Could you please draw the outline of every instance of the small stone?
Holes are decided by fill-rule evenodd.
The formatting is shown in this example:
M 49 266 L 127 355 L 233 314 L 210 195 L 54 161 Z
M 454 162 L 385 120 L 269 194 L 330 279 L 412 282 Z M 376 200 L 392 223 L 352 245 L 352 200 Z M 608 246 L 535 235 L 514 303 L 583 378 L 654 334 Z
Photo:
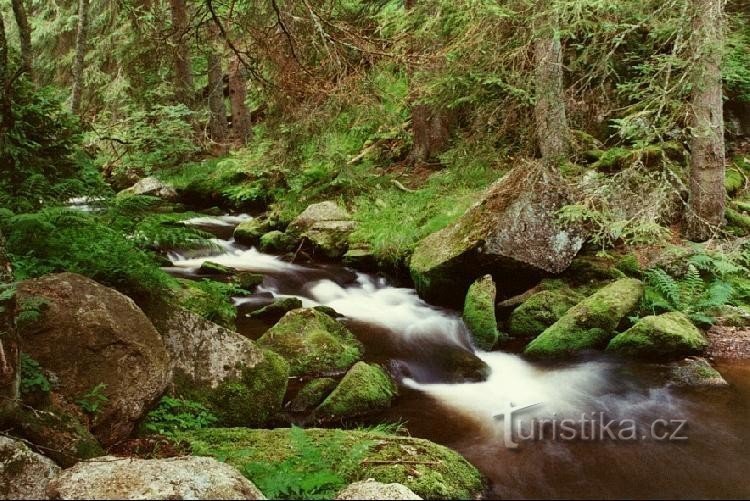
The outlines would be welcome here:
M 56 477 L 61 469 L 51 460 L 34 452 L 23 442 L 0 436 L 0 499 L 49 499 L 45 491 L 50 480 Z
M 374 479 L 367 479 L 367 480 L 351 484 L 338 493 L 336 500 L 421 500 L 422 498 L 417 495 L 410 489 L 402 484 L 394 483 L 387 484 L 375 481 Z

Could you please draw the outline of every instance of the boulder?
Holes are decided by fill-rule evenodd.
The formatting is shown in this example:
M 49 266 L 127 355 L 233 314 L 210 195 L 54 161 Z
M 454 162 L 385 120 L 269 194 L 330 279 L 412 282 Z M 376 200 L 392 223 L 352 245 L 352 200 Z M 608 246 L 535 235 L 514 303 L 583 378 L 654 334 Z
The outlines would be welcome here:
M 332 201 L 324 201 L 309 206 L 289 224 L 287 231 L 312 243 L 313 248 L 323 253 L 326 257 L 335 258 L 343 256 L 347 250 L 349 235 L 356 229 L 356 224 L 349 213 Z
M 234 278 L 234 283 L 241 288 L 245 290 L 250 291 L 259 285 L 263 283 L 264 278 L 263 274 L 245 271 L 237 272 Z
M 236 270 L 230 267 L 217 263 L 210 261 L 205 261 L 199 266 L 198 272 L 205 275 L 229 275 L 235 272 Z
M 91 416 L 92 431 L 105 446 L 113 444 L 127 437 L 147 409 L 164 391 L 171 378 L 169 357 L 161 337 L 149 320 L 130 298 L 77 274 L 61 273 L 23 282 L 18 287 L 18 300 L 42 302 L 41 315 L 34 321 L 25 323 L 21 337 L 21 349 L 39 363 L 58 382 L 55 389 L 71 402 L 79 402 L 95 388 L 100 406 Z
M 56 477 L 61 469 L 51 460 L 34 452 L 23 442 L 0 436 L 0 499 L 47 499 L 46 488 L 50 480 Z
M 262 235 L 259 242 L 259 250 L 268 253 L 285 253 L 295 250 L 298 244 L 298 240 L 295 236 L 276 230 L 274 230 Z
M 638 305 L 643 293 L 643 283 L 636 279 L 624 278 L 609 284 L 573 307 L 556 322 L 537 337 L 525 348 L 524 355 L 535 358 L 560 358 L 582 350 L 604 347 L 611 338 L 622 319 Z
M 421 500 L 422 498 L 417 495 L 410 489 L 402 484 L 395 483 L 387 484 L 375 481 L 374 479 L 366 479 L 368 480 L 353 483 L 341 490 L 335 498 L 337 500 Z
M 572 307 L 582 300 L 583 296 L 567 288 L 540 291 L 532 295 L 516 308 L 512 312 L 509 319 L 509 330 L 511 335 L 517 337 L 533 337 L 538 335 L 557 321 Z
M 174 393 L 202 403 L 212 409 L 221 424 L 228 426 L 262 426 L 280 410 L 286 389 L 289 370 L 288 365 L 282 358 L 239 334 L 209 321 L 187 310 L 171 306 L 147 308 L 154 324 L 164 339 L 174 373 Z
M 286 359 L 290 365 L 290 375 L 295 376 L 310 374 L 323 374 L 336 373 L 346 370 L 361 358 L 364 348 L 349 330 L 336 320 L 325 314 L 310 308 L 291 310 L 258 340 L 259 345 L 274 351 Z
M 378 261 L 372 250 L 367 248 L 356 248 L 354 249 L 349 249 L 343 256 L 342 260 L 345 265 L 363 271 L 376 271 L 378 268 Z
M 275 298 L 272 303 L 265 306 L 248 314 L 246 317 L 264 321 L 270 324 L 275 323 L 284 316 L 288 312 L 302 307 L 302 301 L 295 297 L 283 297 L 279 298 Z
M 92 461 L 82 462 L 65 471 L 48 485 L 47 491 L 50 498 L 66 500 L 83 499 L 233 499 L 258 500 L 265 498 L 255 485 L 230 466 L 209 457 L 176 457 L 164 459 L 135 459 L 110 456 L 105 456 Z
M 267 219 L 255 218 L 240 223 L 235 229 L 233 235 L 236 242 L 248 246 L 253 246 L 258 245 L 261 236 L 273 229 Z
M 121 194 L 138 195 L 144 195 L 157 197 L 167 201 L 176 201 L 178 197 L 178 194 L 172 186 L 154 177 L 147 177 L 140 180 L 130 187 L 120 192 Z
M 670 312 L 659 315 L 648 316 L 640 319 L 633 327 L 615 336 L 609 343 L 606 350 L 628 356 L 651 358 L 661 358 L 678 357 L 701 352 L 708 346 L 708 342 L 703 335 L 684 314 L 677 312 Z
M 544 273 L 559 273 L 566 269 L 584 243 L 585 234 L 580 226 L 562 224 L 557 216 L 558 210 L 572 201 L 565 181 L 555 172 L 536 165 L 523 165 L 514 169 L 488 188 L 482 199 L 451 225 L 423 239 L 416 247 L 410 261 L 410 272 L 420 295 L 431 301 L 455 305 L 457 296 L 462 298 L 473 277 L 491 273 L 496 281 L 514 287 L 522 286 L 526 275 L 530 279 Z
M 367 477 L 383 483 L 401 483 L 425 499 L 476 499 L 483 489 L 482 477 L 475 467 L 454 451 L 428 440 L 391 434 L 373 430 L 348 430 L 307 428 L 304 435 L 315 445 L 325 446 L 329 457 L 346 457 L 352 449 L 365 446 L 367 452 L 359 467 L 346 472 L 345 482 L 353 482 Z M 269 429 L 219 429 L 211 428 L 183 434 L 178 437 L 189 444 L 194 454 L 220 457 L 229 464 L 240 468 L 252 462 L 273 463 L 283 461 L 300 452 L 292 438 L 294 431 L 288 428 Z
M 338 385 L 315 410 L 316 417 L 329 419 L 358 416 L 372 411 L 384 409 L 389 407 L 392 399 L 396 396 L 397 392 L 396 386 L 390 377 L 380 366 L 363 362 L 357 362 L 347 373 Z
M 497 328 L 497 323 L 495 315 L 495 308 L 496 288 L 491 275 L 487 275 L 477 280 L 470 286 L 465 299 L 463 313 L 463 319 L 472 336 L 475 345 L 480 349 L 488 351 L 492 349 L 498 341 L 500 334 Z
M 293 412 L 306 412 L 311 410 L 318 406 L 333 390 L 337 385 L 337 380 L 330 378 L 317 378 L 308 382 L 297 394 L 290 404 L 290 410 Z
M 699 357 L 689 357 L 681 361 L 674 363 L 670 371 L 670 381 L 674 386 L 687 387 L 708 387 L 715 388 L 728 387 L 728 383 L 722 376 L 705 358 Z

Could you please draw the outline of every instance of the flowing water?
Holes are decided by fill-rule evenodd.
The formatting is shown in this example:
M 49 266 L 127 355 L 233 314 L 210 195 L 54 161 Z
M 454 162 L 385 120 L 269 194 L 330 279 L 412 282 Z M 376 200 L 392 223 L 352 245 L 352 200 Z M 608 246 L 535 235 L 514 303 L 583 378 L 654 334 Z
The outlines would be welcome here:
M 202 261 L 209 260 L 238 269 L 261 272 L 266 278 L 254 296 L 236 299 L 239 331 L 255 339 L 265 327 L 246 320 L 246 313 L 285 295 L 299 297 L 305 306 L 324 305 L 335 309 L 367 348 L 366 359 L 387 364 L 400 378 L 400 394 L 392 408 L 372 419 L 405 423 L 411 435 L 426 438 L 453 448 L 478 467 L 490 482 L 490 498 L 639 498 L 750 498 L 750 363 L 719 363 L 718 368 L 730 383 L 729 389 L 684 390 L 669 385 L 660 366 L 630 363 L 602 356 L 556 365 L 530 363 L 516 354 L 498 351 L 476 353 L 492 370 L 485 383 L 449 383 L 436 355 L 445 351 L 473 352 L 471 341 L 458 313 L 434 307 L 420 300 L 413 289 L 393 286 L 386 279 L 332 265 L 297 265 L 235 244 L 230 238 L 231 228 L 245 217 L 198 218 L 189 222 L 219 235 L 213 249 L 171 254 L 175 273 L 194 277 Z

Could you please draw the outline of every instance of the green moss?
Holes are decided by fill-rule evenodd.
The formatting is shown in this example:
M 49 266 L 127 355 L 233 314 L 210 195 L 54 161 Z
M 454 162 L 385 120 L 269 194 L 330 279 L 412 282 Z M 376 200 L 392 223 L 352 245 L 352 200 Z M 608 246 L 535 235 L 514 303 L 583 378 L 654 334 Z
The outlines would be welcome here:
M 379 366 L 362 362 L 358 362 L 350 369 L 335 389 L 318 407 L 315 412 L 317 417 L 335 418 L 355 416 L 375 410 L 386 408 L 390 405 L 392 399 L 397 393 L 395 384 L 387 373 Z
M 617 261 L 612 256 L 602 256 L 578 255 L 571 263 L 568 269 L 564 272 L 563 276 L 571 282 L 577 284 L 582 284 L 610 280 L 614 280 L 625 277 L 624 273 L 616 267 Z
M 262 284 L 264 277 L 262 274 L 244 271 L 236 274 L 234 280 L 235 283 L 241 288 L 246 290 L 250 290 L 257 286 Z
M 274 230 L 264 234 L 260 237 L 259 248 L 262 252 L 275 253 L 283 253 L 293 251 L 296 247 L 299 241 L 293 236 L 278 230 Z
M 463 313 L 463 318 L 473 338 L 475 345 L 482 350 L 491 350 L 497 342 L 500 336 L 495 315 L 495 309 L 496 287 L 490 275 L 486 275 L 476 280 L 470 287 L 465 298 Z
M 250 246 L 254 246 L 258 244 L 262 235 L 268 232 L 272 229 L 268 220 L 257 218 L 244 221 L 237 226 L 234 231 L 234 237 L 235 241 L 243 245 Z
M 291 403 L 290 408 L 293 412 L 303 412 L 310 411 L 321 403 L 325 398 L 337 386 L 337 381 L 331 378 L 316 378 L 307 383 L 297 394 Z
M 622 318 L 637 306 L 643 293 L 643 284 L 637 279 L 624 278 L 609 284 L 573 307 L 561 318 L 531 342 L 523 352 L 528 356 L 538 358 L 559 358 L 581 350 L 601 347 L 609 340 Z
M 738 235 L 743 236 L 750 233 L 750 216 L 739 212 L 727 207 L 725 210 L 725 215 L 728 222 L 729 230 Z
M 627 164 L 632 155 L 631 150 L 620 147 L 614 147 L 600 153 L 598 160 L 591 166 L 598 170 L 609 170 L 622 168 Z
M 277 298 L 270 304 L 250 313 L 248 317 L 259 319 L 267 319 L 275 321 L 279 319 L 288 312 L 302 307 L 302 302 L 299 298 L 293 297 L 285 297 L 281 298 Z
M 509 321 L 509 328 L 511 335 L 519 337 L 529 337 L 538 335 L 562 317 L 569 309 L 582 300 L 583 296 L 566 287 L 558 289 L 541 291 L 531 296 L 512 312 Z
M 227 275 L 233 273 L 235 269 L 210 261 L 204 261 L 201 265 L 198 271 L 202 274 L 221 275 Z
M 732 195 L 744 187 L 745 183 L 745 176 L 739 169 L 733 168 L 728 168 L 725 172 L 725 187 L 728 194 Z
M 260 345 L 270 349 L 284 357 L 290 363 L 291 375 L 318 374 L 345 370 L 361 358 L 363 348 L 352 334 L 341 324 L 329 316 L 313 309 L 297 309 L 288 313 L 273 327 L 266 332 L 258 341 Z
M 607 350 L 629 356 L 649 358 L 676 357 L 699 352 L 706 348 L 708 344 L 701 332 L 696 328 L 684 314 L 677 312 L 669 312 L 661 315 L 644 317 L 637 322 L 634 326 L 613 338 L 609 343 Z
M 307 435 L 317 443 L 331 442 L 330 437 L 341 437 L 342 456 L 354 446 L 365 442 L 374 443 L 359 467 L 353 471 L 347 481 L 352 482 L 372 478 L 379 482 L 404 484 L 424 499 L 474 499 L 483 491 L 483 480 L 478 470 L 457 453 L 445 447 L 426 440 L 373 431 L 322 429 L 306 429 Z M 193 454 L 218 457 L 244 472 L 243 466 L 255 462 L 281 462 L 295 452 L 290 436 L 291 429 L 258 430 L 238 428 L 234 429 L 205 429 L 181 435 L 177 438 L 190 444 Z

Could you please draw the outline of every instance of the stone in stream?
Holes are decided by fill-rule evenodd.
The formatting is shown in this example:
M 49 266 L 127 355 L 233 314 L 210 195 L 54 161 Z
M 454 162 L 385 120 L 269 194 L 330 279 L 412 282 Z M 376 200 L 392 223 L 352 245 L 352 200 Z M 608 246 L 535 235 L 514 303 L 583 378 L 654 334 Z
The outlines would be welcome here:
M 394 483 L 386 484 L 378 482 L 373 479 L 366 479 L 368 480 L 353 483 L 341 490 L 336 496 L 335 500 L 421 500 L 421 498 L 410 489 L 402 484 Z
M 245 271 L 240 271 L 235 275 L 233 280 L 236 285 L 245 290 L 250 291 L 259 285 L 263 283 L 264 278 L 263 274 Z
M 90 397 L 92 391 L 96 391 L 99 409 L 91 415 L 91 428 L 94 434 L 106 447 L 127 437 L 147 409 L 164 391 L 171 378 L 170 361 L 163 340 L 146 316 L 131 299 L 116 291 L 75 273 L 60 273 L 22 282 L 18 287 L 18 301 L 41 305 L 38 318 L 24 324 L 20 337 L 21 349 L 39 363 L 43 369 L 54 375 L 53 379 L 57 382 L 54 389 L 71 402 L 80 402 Z
M 178 194 L 172 186 L 154 177 L 148 177 L 140 180 L 131 187 L 121 191 L 119 195 L 144 195 L 157 197 L 167 201 L 173 201 L 177 200 Z
M 610 340 L 607 350 L 613 352 L 632 357 L 655 358 L 667 358 L 699 353 L 707 348 L 708 342 L 703 335 L 684 314 L 677 312 L 670 312 L 659 315 L 654 315 L 641 318 L 634 326 Z
M 424 499 L 477 499 L 484 487 L 482 477 L 478 470 L 455 451 L 427 440 L 373 430 L 351 430 L 308 428 L 303 430 L 285 428 L 271 429 L 224 429 L 210 428 L 182 434 L 177 437 L 190 445 L 193 454 L 222 457 L 228 464 L 240 467 L 257 462 L 281 462 L 299 453 L 299 435 L 314 445 L 326 447 L 327 457 L 347 459 L 354 448 L 361 448 L 365 450 L 363 459 L 357 461 L 357 467 L 346 470 L 344 481 L 352 482 L 369 477 L 386 484 L 396 483 L 403 484 Z
M 363 351 L 362 345 L 346 327 L 328 315 L 309 308 L 291 310 L 258 340 L 259 345 L 274 351 L 289 361 L 291 376 L 311 375 L 335 373 L 346 370 L 361 358 Z
M 235 269 L 221 264 L 210 261 L 205 261 L 199 266 L 198 272 L 205 275 L 229 275 L 235 272 Z
M 572 201 L 566 182 L 560 175 L 537 164 L 525 164 L 515 168 L 504 177 L 489 187 L 482 198 L 454 223 L 422 240 L 415 249 L 410 261 L 410 272 L 420 296 L 432 302 L 455 305 L 459 304 L 473 278 L 488 273 L 505 289 L 516 289 L 544 273 L 559 273 L 567 268 L 584 243 L 586 234 L 581 226 L 562 223 L 557 215 L 558 210 Z
M 276 353 L 262 348 L 252 341 L 233 331 L 226 329 L 182 308 L 166 305 L 151 305 L 145 309 L 164 340 L 174 372 L 174 383 L 172 391 L 175 395 L 197 401 L 209 407 L 223 426 L 263 426 L 280 410 L 286 389 L 289 372 L 288 364 Z
M 704 387 L 719 388 L 728 386 L 727 382 L 722 376 L 705 358 L 699 357 L 689 357 L 673 364 L 670 370 L 670 383 L 676 386 L 697 388 Z
M 247 317 L 252 319 L 261 320 L 269 324 L 274 324 L 284 316 L 288 312 L 302 307 L 302 302 L 299 298 L 293 297 L 284 297 L 280 298 L 275 298 L 272 303 L 252 312 L 248 313 Z
M 509 320 L 509 330 L 511 335 L 517 337 L 531 337 L 536 336 L 548 328 L 558 320 L 572 307 L 585 297 L 566 287 L 560 289 L 540 291 L 532 295 L 512 311 Z
M 267 219 L 259 218 L 256 218 L 244 221 L 237 226 L 234 231 L 233 236 L 237 243 L 248 246 L 254 246 L 258 244 L 262 235 L 272 230 L 272 226 Z
M 338 385 L 315 410 L 315 416 L 319 419 L 337 419 L 357 416 L 389 407 L 393 398 L 397 395 L 397 387 L 387 372 L 377 365 L 359 361 L 347 373 Z
M 491 275 L 486 275 L 476 280 L 470 287 L 465 298 L 463 313 L 463 319 L 473 338 L 475 345 L 480 349 L 487 351 L 491 350 L 501 337 L 497 327 L 497 323 L 495 315 L 495 308 L 496 288 Z
M 637 307 L 643 293 L 643 283 L 636 279 L 624 278 L 609 284 L 573 307 L 569 311 L 532 341 L 525 349 L 524 354 L 534 358 L 561 358 L 579 351 L 603 347 L 613 336 L 617 327 L 623 318 Z
M 0 499 L 49 499 L 45 492 L 49 482 L 59 474 L 60 468 L 50 459 L 34 452 L 23 442 L 0 436 Z
M 259 242 L 259 249 L 261 252 L 278 254 L 294 251 L 298 245 L 298 239 L 292 235 L 278 230 L 274 230 L 262 235 Z
M 293 412 L 305 412 L 310 411 L 319 405 L 333 390 L 337 385 L 337 380 L 330 378 L 317 378 L 308 382 L 297 394 L 290 404 L 290 410 Z
M 346 253 L 348 245 L 348 237 L 356 229 L 356 224 L 349 213 L 332 201 L 324 201 L 309 206 L 288 225 L 287 232 L 311 242 L 314 250 L 318 251 L 328 258 L 339 258 Z
M 84 461 L 63 472 L 47 486 L 47 493 L 51 498 L 64 500 L 87 499 L 229 499 L 258 500 L 265 498 L 258 488 L 231 466 L 208 457 L 176 457 L 164 459 L 140 459 L 105 456 L 92 461 Z

